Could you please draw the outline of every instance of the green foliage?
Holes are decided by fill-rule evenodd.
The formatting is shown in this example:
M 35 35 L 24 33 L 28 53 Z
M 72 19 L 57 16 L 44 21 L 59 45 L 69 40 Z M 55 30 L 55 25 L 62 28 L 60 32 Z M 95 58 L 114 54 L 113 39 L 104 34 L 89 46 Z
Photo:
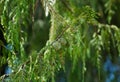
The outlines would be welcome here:
M 103 11 L 96 8 L 95 8 L 97 4 L 102 5 L 98 3 L 100 1 L 92 0 L 93 1 L 86 0 L 86 2 L 83 0 L 76 0 L 74 3 L 74 0 L 55 0 L 41 0 L 41 2 L 45 10 L 46 15 L 47 17 L 49 13 L 51 17 L 51 26 L 50 30 L 49 39 L 44 47 L 38 52 L 34 48 L 28 56 L 25 52 L 24 45 L 27 41 L 27 37 L 29 37 L 25 31 L 26 30 L 30 28 L 29 26 L 34 27 L 33 31 L 34 30 L 39 30 L 35 27 L 40 24 L 34 23 L 34 12 L 35 2 L 37 2 L 37 0 L 31 0 L 27 1 L 23 0 L 16 0 L 12 1 L 8 0 L 4 1 L 5 0 L 1 0 L 0 3 L 0 11 L 3 13 L 0 13 L 2 23 L 5 27 L 6 32 L 4 34 L 6 38 L 7 42 L 13 45 L 13 50 L 9 53 L 8 62 L 11 67 L 12 67 L 13 71 L 8 78 L 9 78 L 7 82 L 22 82 L 20 81 L 27 82 L 33 81 L 38 82 L 55 82 L 56 74 L 58 71 L 59 73 L 62 68 L 66 74 L 67 72 L 67 67 L 66 67 L 68 63 L 71 63 L 71 67 L 69 67 L 70 73 L 65 75 L 67 75 L 67 80 L 69 82 L 73 82 L 73 80 L 76 82 L 86 82 L 91 81 L 92 76 L 87 75 L 88 73 L 91 74 L 91 69 L 95 67 L 96 69 L 97 67 L 97 75 L 100 77 L 97 77 L 97 81 L 104 82 L 104 80 L 99 79 L 102 78 L 101 65 L 103 62 L 104 56 L 103 56 L 105 51 L 106 52 L 105 54 L 116 55 L 117 58 L 120 53 L 120 29 L 116 26 L 114 25 L 102 24 L 101 21 L 98 21 L 99 17 L 98 16 L 104 13 L 100 13 L 102 12 L 106 12 L 108 13 L 107 18 L 108 19 L 103 21 L 108 21 L 109 24 L 111 24 L 112 17 L 114 14 L 114 7 L 118 7 L 112 3 L 116 1 L 114 0 L 110 0 L 106 2 L 101 1 L 104 3 L 105 7 L 100 7 L 100 9 L 105 8 Z M 116 53 L 114 54 L 110 51 L 114 48 L 115 50 L 116 48 Z M 90 68 L 89 62 L 93 66 Z M 1 80 L 5 77 L 3 75 L 3 78 L 1 76 Z M 112 45 L 113 48 L 111 48 Z M 40 32 L 36 33 L 37 34 Z

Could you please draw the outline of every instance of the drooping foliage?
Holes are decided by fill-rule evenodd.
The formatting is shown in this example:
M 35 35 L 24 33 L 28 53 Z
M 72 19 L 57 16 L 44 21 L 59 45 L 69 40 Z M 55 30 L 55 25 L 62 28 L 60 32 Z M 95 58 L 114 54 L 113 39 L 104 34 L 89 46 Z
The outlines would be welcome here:
M 11 46 L 8 49 L 8 56 L 7 60 L 6 60 L 13 71 L 6 80 L 5 77 L 6 75 L 1 77 L 1 81 L 2 80 L 13 82 L 19 82 L 23 81 L 28 82 L 32 81 L 41 82 L 60 82 L 62 77 L 63 82 L 89 82 L 87 81 L 93 82 L 97 81 L 98 82 L 105 82 L 107 75 L 103 69 L 103 64 L 108 56 L 115 62 L 118 57 L 120 53 L 120 32 L 119 25 L 118 21 L 120 21 L 119 16 L 120 15 L 119 11 L 120 7 L 119 8 L 120 0 L 40 0 L 42 1 L 36 0 L 16 0 L 12 1 L 8 0 L 0 0 L 0 11 L 1 23 L 4 27 L 5 31 L 4 33 L 7 43 Z M 26 51 L 26 47 L 24 47 L 30 39 L 29 37 L 33 35 L 34 36 L 38 36 L 33 33 L 32 34 L 32 30 L 37 29 L 37 23 L 35 23 L 35 18 L 37 6 L 35 5 L 40 2 L 45 11 L 45 15 L 49 17 L 50 15 L 50 23 L 51 23 L 49 35 L 49 39 L 44 46 L 44 48 L 42 44 L 42 49 L 38 50 L 32 49 L 28 54 Z M 62 72 L 64 76 L 58 76 Z M 42 25 L 39 20 L 40 26 Z M 95 76 L 94 78 L 93 80 L 93 76 Z M 39 31 L 38 34 L 39 36 Z M 43 37 L 45 36 L 40 36 Z M 43 39 L 46 40 L 48 39 Z M 41 44 L 36 44 L 39 45 Z

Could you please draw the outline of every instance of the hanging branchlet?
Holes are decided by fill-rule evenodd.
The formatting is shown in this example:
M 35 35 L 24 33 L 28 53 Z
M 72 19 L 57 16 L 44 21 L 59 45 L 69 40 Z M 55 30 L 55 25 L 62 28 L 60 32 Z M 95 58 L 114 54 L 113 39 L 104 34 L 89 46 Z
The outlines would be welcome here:
M 46 17 L 49 15 L 50 11 L 50 10 L 49 6 L 53 6 L 55 4 L 56 0 L 41 0 L 43 4 L 45 12 Z

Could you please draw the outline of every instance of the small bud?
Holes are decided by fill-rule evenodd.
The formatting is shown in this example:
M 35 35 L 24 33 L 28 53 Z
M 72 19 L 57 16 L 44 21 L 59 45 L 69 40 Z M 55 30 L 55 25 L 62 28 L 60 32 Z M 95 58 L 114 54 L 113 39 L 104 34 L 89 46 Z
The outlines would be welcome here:
M 61 44 L 57 41 L 52 44 L 54 45 L 52 45 L 55 50 L 60 50 L 61 46 Z
M 64 38 L 60 38 L 58 41 L 63 45 L 66 45 L 67 43 L 67 42 Z

